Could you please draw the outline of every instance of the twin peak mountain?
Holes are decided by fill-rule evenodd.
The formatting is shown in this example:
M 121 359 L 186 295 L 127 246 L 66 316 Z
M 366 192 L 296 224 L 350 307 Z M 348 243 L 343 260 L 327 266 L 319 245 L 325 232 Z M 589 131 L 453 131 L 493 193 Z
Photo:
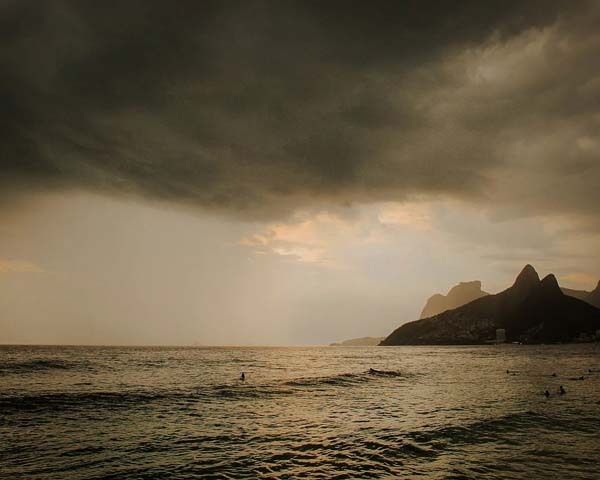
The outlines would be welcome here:
M 505 329 L 506 341 L 528 343 L 556 343 L 589 340 L 595 337 L 600 328 L 600 284 L 592 292 L 561 290 L 555 276 L 551 274 L 541 280 L 533 267 L 528 264 L 520 273 L 511 287 L 495 295 L 482 291 L 480 282 L 465 282 L 451 289 L 447 296 L 435 295 L 429 299 L 419 320 L 407 323 L 398 328 L 382 341 L 379 345 L 460 344 L 471 344 L 488 343 L 496 339 L 496 329 Z

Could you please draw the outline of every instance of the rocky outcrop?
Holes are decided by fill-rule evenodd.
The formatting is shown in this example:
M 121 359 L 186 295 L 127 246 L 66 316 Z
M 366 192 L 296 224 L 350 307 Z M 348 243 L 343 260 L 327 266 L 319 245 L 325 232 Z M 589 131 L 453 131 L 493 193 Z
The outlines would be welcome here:
M 584 300 L 590 304 L 598 308 L 600 308 L 600 281 L 599 281 L 595 289 L 591 292 L 589 294 Z
M 587 299 L 586 298 L 591 292 L 584 290 L 580 290 L 567 288 L 565 287 L 561 287 L 562 292 L 566 295 L 583 300 Z
M 584 290 L 580 290 L 565 288 L 561 288 L 564 294 L 585 301 L 590 304 L 600 309 L 600 280 L 595 289 L 590 292 Z
M 425 318 L 430 317 L 451 309 L 457 308 L 478 298 L 485 296 L 489 294 L 481 289 L 481 281 L 471 281 L 469 282 L 462 282 L 450 289 L 447 295 L 435 294 L 427 300 L 426 304 L 421 313 L 420 318 Z
M 484 296 L 462 306 L 427 318 L 407 323 L 398 328 L 382 341 L 380 345 L 457 344 L 478 344 L 493 341 L 499 328 L 505 329 L 507 341 L 517 341 L 525 343 L 548 343 L 567 342 L 593 338 L 600 325 L 600 309 L 578 299 L 563 294 L 554 275 L 549 275 L 540 281 L 538 274 L 531 265 L 527 265 L 520 273 L 511 287 L 497 294 Z

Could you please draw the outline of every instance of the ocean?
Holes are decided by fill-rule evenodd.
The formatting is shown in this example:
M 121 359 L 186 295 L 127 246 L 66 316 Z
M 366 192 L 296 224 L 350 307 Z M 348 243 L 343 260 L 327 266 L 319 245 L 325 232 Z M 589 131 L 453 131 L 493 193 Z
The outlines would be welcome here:
M 467 347 L 343 347 L 221 348 L 0 346 L 0 479 L 86 479 L 396 478 L 455 479 L 599 479 L 600 471 L 600 344 L 551 346 L 506 345 Z M 562 384 L 567 394 L 557 394 Z M 247 380 L 238 379 L 243 371 Z

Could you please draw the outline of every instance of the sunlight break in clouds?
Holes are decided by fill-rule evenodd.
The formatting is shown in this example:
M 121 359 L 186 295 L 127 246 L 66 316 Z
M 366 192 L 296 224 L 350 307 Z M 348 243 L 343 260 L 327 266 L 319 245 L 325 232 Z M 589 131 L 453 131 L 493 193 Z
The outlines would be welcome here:
M 352 224 L 343 220 L 331 213 L 323 211 L 315 214 L 305 212 L 296 214 L 290 222 L 286 223 L 280 222 L 268 224 L 261 232 L 244 238 L 239 242 L 243 246 L 258 247 L 255 253 L 262 254 L 269 253 L 290 258 L 302 263 L 312 263 L 327 266 L 334 266 L 335 262 L 330 257 L 332 246 L 339 242 L 343 236 L 353 229 Z
M 268 224 L 257 233 L 241 238 L 240 245 L 256 248 L 255 253 L 260 255 L 271 254 L 287 257 L 301 263 L 308 263 L 331 267 L 347 266 L 347 262 L 342 258 L 340 252 L 347 251 L 351 244 L 367 245 L 374 243 L 390 242 L 390 229 L 397 227 L 403 228 L 416 232 L 426 232 L 432 229 L 429 203 L 402 203 L 387 202 L 367 207 L 354 209 L 351 215 L 344 217 L 332 212 L 322 211 L 316 213 L 306 212 L 297 213 L 289 222 L 278 222 Z
M 431 222 L 430 205 L 426 203 L 408 203 L 404 204 L 392 203 L 387 203 L 381 206 L 378 217 L 381 224 L 386 225 L 400 225 L 413 228 L 424 231 L 431 230 L 432 227 Z

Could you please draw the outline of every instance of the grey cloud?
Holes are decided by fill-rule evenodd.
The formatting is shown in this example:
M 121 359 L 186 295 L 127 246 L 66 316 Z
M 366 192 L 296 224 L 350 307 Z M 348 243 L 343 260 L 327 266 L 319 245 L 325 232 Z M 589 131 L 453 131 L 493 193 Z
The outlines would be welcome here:
M 595 31 L 599 9 L 593 2 L 435 2 L 373 2 L 351 5 L 347 2 L 5 2 L 1 7 L 0 93 L 4 113 L 0 117 L 0 183 L 26 189 L 82 187 L 114 193 L 126 193 L 191 204 L 251 218 L 282 215 L 313 202 L 345 203 L 403 199 L 411 195 L 448 195 L 496 204 L 522 203 L 524 210 L 586 212 L 600 199 L 597 139 L 600 42 Z M 489 79 L 480 66 L 495 61 L 501 70 Z M 521 55 L 528 47 L 535 49 L 529 57 Z

